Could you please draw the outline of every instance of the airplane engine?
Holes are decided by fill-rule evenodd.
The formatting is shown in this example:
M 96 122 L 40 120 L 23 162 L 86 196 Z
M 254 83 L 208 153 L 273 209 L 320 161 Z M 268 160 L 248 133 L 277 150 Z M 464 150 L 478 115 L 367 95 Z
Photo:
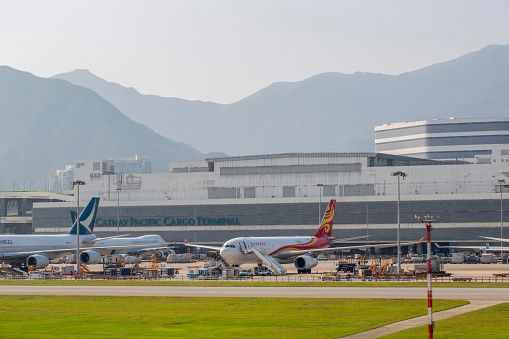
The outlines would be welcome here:
M 298 269 L 298 273 L 311 273 L 311 268 L 317 266 L 318 262 L 319 261 L 315 258 L 307 255 L 303 255 L 296 257 L 294 263 L 295 267 Z
M 49 259 L 47 256 L 39 254 L 34 254 L 36 255 L 32 255 L 27 258 L 27 264 L 29 267 L 32 266 L 36 266 L 42 269 L 43 268 L 47 267 L 49 264 Z
M 164 251 L 160 250 L 153 253 L 153 254 L 156 258 L 161 259 L 164 257 L 165 257 Z
M 90 250 L 89 250 L 82 252 L 80 255 L 80 261 L 84 264 L 96 264 L 100 263 L 102 257 L 100 253 L 96 251 Z

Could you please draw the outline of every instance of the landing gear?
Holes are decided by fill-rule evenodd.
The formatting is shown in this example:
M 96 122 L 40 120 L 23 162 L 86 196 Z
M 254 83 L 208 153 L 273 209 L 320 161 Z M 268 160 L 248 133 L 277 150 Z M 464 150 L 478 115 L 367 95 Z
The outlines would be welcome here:
M 311 273 L 311 269 L 298 269 L 298 274 L 309 274 Z

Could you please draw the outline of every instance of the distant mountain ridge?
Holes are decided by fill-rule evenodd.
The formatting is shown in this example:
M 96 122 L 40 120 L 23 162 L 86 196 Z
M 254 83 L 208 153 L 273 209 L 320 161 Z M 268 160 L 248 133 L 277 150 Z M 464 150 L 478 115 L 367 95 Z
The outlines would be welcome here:
M 230 155 L 240 155 L 291 152 L 342 152 L 374 150 L 374 127 L 386 123 L 434 119 L 478 117 L 509 117 L 509 45 L 492 45 L 453 60 L 394 76 L 390 75 L 367 73 L 342 74 L 338 73 L 319 74 L 298 82 L 283 82 L 275 83 L 233 104 L 223 105 L 209 102 L 191 101 L 140 94 L 136 90 L 107 82 L 84 70 L 80 70 L 54 76 L 93 90 L 117 107 L 131 119 L 145 124 L 161 135 L 184 142 L 204 151 L 222 151 Z
M 72 84 L 63 80 L 39 78 L 29 73 L 16 70 L 6 66 L 0 66 L 0 133 L 2 140 L 0 147 L 0 178 L 3 184 L 3 189 L 10 187 L 9 181 L 48 177 L 54 174 L 57 169 L 65 169 L 66 164 L 74 164 L 74 160 L 105 159 L 112 157 L 132 157 L 136 155 L 149 156 L 154 167 L 160 171 L 167 171 L 168 162 L 181 161 L 204 160 L 206 156 L 191 146 L 162 137 L 147 127 L 129 119 L 115 107 L 92 90 Z
M 136 90 L 105 81 L 84 70 L 79 70 L 47 79 L 0 65 L 0 132 L 2 136 L 0 147 L 0 186 L 4 188 L 26 178 L 39 178 L 43 180 L 76 160 L 118 157 L 149 156 L 158 171 L 166 171 L 168 162 L 202 160 L 209 157 L 294 152 L 346 152 L 374 150 L 374 127 L 386 123 L 456 117 L 508 117 L 509 111 L 509 45 L 501 46 L 493 45 L 459 58 L 395 76 L 382 74 L 362 73 L 349 74 L 333 73 L 319 74 L 298 82 L 283 82 L 275 83 L 237 102 L 228 105 L 139 94 Z M 226 152 L 205 154 L 201 152 Z

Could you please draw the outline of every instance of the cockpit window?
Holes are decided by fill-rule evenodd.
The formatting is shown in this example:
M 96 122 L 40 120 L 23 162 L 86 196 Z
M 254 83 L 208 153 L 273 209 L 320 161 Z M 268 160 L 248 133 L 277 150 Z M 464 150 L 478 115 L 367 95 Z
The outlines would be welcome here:
M 231 244 L 229 245 L 225 245 L 225 248 L 235 248 L 235 245 Z

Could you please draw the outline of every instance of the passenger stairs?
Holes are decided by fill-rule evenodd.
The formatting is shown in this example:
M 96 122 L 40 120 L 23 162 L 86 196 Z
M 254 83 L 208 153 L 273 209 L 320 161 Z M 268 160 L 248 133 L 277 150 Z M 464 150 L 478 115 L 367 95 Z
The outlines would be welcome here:
M 251 249 L 254 254 L 268 267 L 272 270 L 278 275 L 286 275 L 287 271 L 282 265 L 273 258 L 272 257 L 267 255 L 262 251 L 256 247 L 254 247 Z
M 229 264 L 219 253 L 215 252 L 208 252 L 207 255 L 208 266 L 211 267 L 211 266 L 216 267 L 220 267 L 224 269 L 228 269 L 231 268 Z

